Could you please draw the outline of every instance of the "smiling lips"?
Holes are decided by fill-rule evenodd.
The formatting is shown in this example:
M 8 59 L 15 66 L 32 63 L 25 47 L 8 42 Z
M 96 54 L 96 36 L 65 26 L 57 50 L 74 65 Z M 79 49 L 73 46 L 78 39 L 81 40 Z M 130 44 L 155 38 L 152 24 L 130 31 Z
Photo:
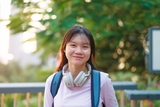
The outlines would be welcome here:
M 84 57 L 78 56 L 72 56 L 76 59 L 82 59 Z

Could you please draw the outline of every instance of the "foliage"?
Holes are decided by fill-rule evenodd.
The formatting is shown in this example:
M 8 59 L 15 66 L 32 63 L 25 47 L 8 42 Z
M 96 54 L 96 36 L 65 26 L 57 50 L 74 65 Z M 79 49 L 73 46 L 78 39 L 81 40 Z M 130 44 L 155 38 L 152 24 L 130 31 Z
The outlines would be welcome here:
M 147 79 L 147 84 L 146 89 L 151 90 L 160 90 L 160 81 L 159 83 L 160 79 L 157 75 L 155 78 L 153 78 L 150 76 L 148 76 Z
M 19 107 L 25 107 L 27 104 L 26 94 L 24 93 L 18 93 L 16 97 L 17 98 L 16 101 L 16 106 Z M 4 105 L 4 107 L 13 107 L 14 102 L 13 97 L 14 99 L 14 94 L 5 94 Z M 31 107 L 37 107 L 38 101 L 37 94 L 33 93 L 30 94 L 29 105 Z M 43 106 L 43 102 L 42 100 L 42 104 Z
M 22 69 L 21 68 L 17 62 L 13 62 L 12 64 L 5 65 L 0 63 L 0 73 L 1 79 L 0 77 L 0 82 L 6 82 L 15 81 L 20 78 L 18 78 L 18 77 Z
M 115 74 L 116 73 L 110 73 L 109 77 L 110 77 L 112 81 L 131 81 L 136 83 L 138 87 L 138 89 L 143 90 L 141 89 L 155 90 L 159 90 L 160 88 L 160 81 L 159 83 L 160 79 L 160 75 L 156 75 L 150 74 L 147 72 L 143 74 L 143 76 L 130 72 L 123 73 L 123 71 L 120 71 Z
M 0 83 L 10 82 L 8 83 L 17 82 L 45 82 L 48 76 L 52 74 L 53 72 L 54 71 L 50 68 L 46 69 L 39 68 L 39 66 L 35 65 L 28 65 L 25 67 L 19 66 L 21 65 L 17 62 L 11 62 L 7 65 L 5 65 L 0 63 Z M 27 101 L 26 100 L 26 96 L 23 92 L 22 94 L 18 93 L 17 96 L 17 107 L 23 107 L 25 106 Z M 4 107 L 12 107 L 13 105 L 13 94 L 7 93 L 9 94 L 5 94 L 4 105 Z M 31 93 L 30 98 L 30 106 L 32 107 L 36 107 L 37 105 L 38 100 L 37 97 L 37 93 Z
M 123 71 L 120 71 L 115 74 L 116 73 L 110 73 L 110 77 L 112 80 L 113 81 L 129 81 L 138 82 L 139 76 L 131 72 L 126 72 L 124 76 L 124 74 Z
M 38 67 L 40 66 L 34 65 L 28 65 L 24 67 L 20 66 L 18 62 L 11 62 L 7 65 L 5 65 L 0 63 L 0 82 L 3 82 L 1 83 L 6 82 L 38 82 L 36 81 L 41 82 L 39 81 L 44 82 L 45 82 L 48 76 L 52 74 L 53 73 L 53 69 L 51 68 L 45 69 Z
M 71 27 L 76 24 L 80 24 L 88 28 L 92 33 L 95 39 L 96 44 L 97 60 L 96 64 L 98 68 L 106 72 L 116 72 L 120 70 L 124 72 L 130 71 L 142 74 L 148 70 L 145 67 L 144 58 L 143 41 L 147 34 L 148 28 L 156 26 L 160 26 L 160 13 L 159 9 L 160 5 L 160 1 L 158 0 L 151 1 L 145 0 L 131 0 L 133 1 L 125 0 L 105 0 L 101 1 L 95 0 L 50 0 L 43 0 L 35 2 L 27 1 L 29 2 L 24 2 L 21 0 L 12 0 L 12 4 L 20 10 L 16 13 L 11 15 L 11 21 L 8 26 L 12 31 L 13 35 L 14 34 L 26 31 L 36 31 L 36 37 L 37 43 L 38 47 L 37 51 L 43 51 L 41 58 L 44 62 L 50 55 L 55 56 L 58 51 L 58 47 L 60 46 L 61 40 L 65 32 Z M 38 16 L 34 20 L 33 19 L 34 16 Z

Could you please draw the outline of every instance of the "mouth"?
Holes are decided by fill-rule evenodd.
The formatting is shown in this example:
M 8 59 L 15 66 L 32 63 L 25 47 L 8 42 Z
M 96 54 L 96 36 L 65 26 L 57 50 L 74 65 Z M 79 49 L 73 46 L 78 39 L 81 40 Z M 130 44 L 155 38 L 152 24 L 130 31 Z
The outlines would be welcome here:
M 75 59 L 83 59 L 83 57 L 79 56 L 74 56 Z

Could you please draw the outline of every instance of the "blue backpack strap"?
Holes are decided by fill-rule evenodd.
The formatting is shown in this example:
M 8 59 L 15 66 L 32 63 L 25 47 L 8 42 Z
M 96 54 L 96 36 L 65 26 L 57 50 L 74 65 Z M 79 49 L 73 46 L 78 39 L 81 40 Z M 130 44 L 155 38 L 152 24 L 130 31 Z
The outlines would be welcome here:
M 96 70 L 92 70 L 91 75 L 91 101 L 92 107 L 98 107 L 99 103 L 100 95 L 100 85 L 101 87 L 100 82 L 100 72 Z
M 62 76 L 62 71 L 60 71 L 56 73 L 53 78 L 51 83 L 51 87 L 50 91 L 53 97 L 54 98 L 57 93 L 59 87 L 61 82 Z M 54 107 L 54 103 L 53 102 L 52 107 Z

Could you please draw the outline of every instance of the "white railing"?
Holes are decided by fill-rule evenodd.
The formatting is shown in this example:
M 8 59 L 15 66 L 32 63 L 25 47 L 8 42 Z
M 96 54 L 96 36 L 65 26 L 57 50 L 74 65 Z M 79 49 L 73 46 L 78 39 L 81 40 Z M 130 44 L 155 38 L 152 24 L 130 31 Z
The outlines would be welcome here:
M 33 93 L 37 93 L 38 98 L 37 107 L 42 107 L 43 92 L 44 92 L 45 83 L 41 83 L 37 82 L 39 83 L 0 83 L 0 91 L 1 97 L 0 102 L 1 100 L 0 105 L 0 107 L 4 107 L 4 102 L 8 102 L 6 101 L 5 100 L 5 95 L 9 94 L 13 94 L 13 107 L 17 107 L 17 95 L 21 93 L 24 94 L 26 94 L 26 107 L 29 107 L 30 103 L 30 94 Z
M 0 83 L 0 93 L 1 97 L 0 102 L 0 107 L 4 107 L 4 103 L 8 101 L 5 101 L 5 95 L 9 94 L 13 94 L 13 107 L 17 107 L 17 95 L 21 93 L 26 95 L 26 107 L 30 107 L 30 97 L 31 93 L 37 93 L 38 99 L 37 103 L 37 107 L 42 107 L 43 103 L 42 104 L 43 100 L 43 95 L 45 84 L 44 82 L 40 83 L 40 82 L 35 83 L 36 82 L 32 83 Z M 118 82 L 113 82 L 113 86 L 115 90 L 116 91 L 120 91 L 120 101 L 119 103 L 120 107 L 124 107 L 124 90 L 127 89 L 137 89 L 137 84 L 133 82 L 127 81 L 128 82 L 124 81 L 116 81 Z

